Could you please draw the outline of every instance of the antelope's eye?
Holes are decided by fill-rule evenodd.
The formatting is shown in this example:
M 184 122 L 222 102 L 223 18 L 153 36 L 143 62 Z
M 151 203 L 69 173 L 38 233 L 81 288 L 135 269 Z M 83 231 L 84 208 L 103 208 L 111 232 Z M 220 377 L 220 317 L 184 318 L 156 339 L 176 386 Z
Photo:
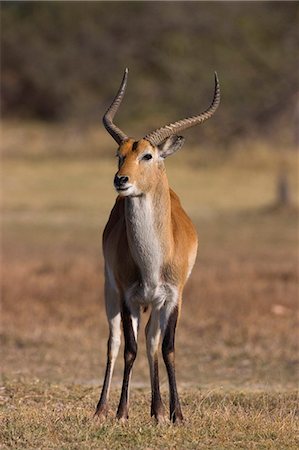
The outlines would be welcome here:
M 152 155 L 150 154 L 145 154 L 142 158 L 142 160 L 146 160 L 147 161 L 151 159 L 152 159 Z

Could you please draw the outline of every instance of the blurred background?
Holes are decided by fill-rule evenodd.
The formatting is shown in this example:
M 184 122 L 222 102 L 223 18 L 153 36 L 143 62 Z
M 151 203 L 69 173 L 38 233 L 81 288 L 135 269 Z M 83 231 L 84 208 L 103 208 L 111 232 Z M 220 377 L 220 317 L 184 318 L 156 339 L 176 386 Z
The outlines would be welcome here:
M 101 251 L 101 234 L 115 198 L 112 182 L 116 167 L 114 142 L 103 129 L 101 117 L 117 91 L 125 66 L 129 68 L 128 90 L 115 122 L 128 134 L 138 138 L 155 128 L 207 109 L 213 94 L 213 72 L 217 70 L 221 84 L 222 98 L 219 110 L 208 123 L 186 132 L 185 148 L 167 162 L 170 183 L 198 228 L 200 243 L 198 259 L 192 276 L 186 288 L 180 327 L 177 336 L 177 369 L 180 385 L 212 386 L 285 389 L 295 387 L 297 380 L 298 346 L 298 171 L 299 112 L 298 101 L 298 2 L 1 2 L 2 199 L 3 203 L 2 241 L 3 269 L 2 305 L 4 354 L 2 360 L 5 380 L 23 380 L 25 384 L 34 377 L 55 382 L 97 385 L 102 382 L 108 333 L 103 303 L 103 263 Z M 142 327 L 140 349 L 132 382 L 150 388 Z M 121 381 L 122 363 L 120 356 L 116 369 L 115 382 Z M 164 389 L 168 383 L 162 371 Z
M 212 2 L 208 5 L 200 2 L 77 2 L 25 2 L 2 2 L 2 115 L 6 118 L 32 119 L 54 122 L 76 120 L 83 125 L 98 123 L 103 110 L 107 107 L 126 66 L 130 69 L 129 91 L 119 119 L 131 130 L 158 125 L 163 121 L 197 112 L 209 103 L 213 89 L 213 73 L 216 69 L 220 76 L 224 106 L 220 110 L 216 121 L 196 133 L 197 141 L 206 138 L 210 144 L 216 142 L 227 146 L 233 138 L 255 134 L 266 139 L 279 139 L 281 145 L 292 144 L 294 139 L 295 105 L 298 100 L 298 65 L 297 58 L 298 30 L 298 7 L 295 2 L 259 2 L 253 5 L 249 2 Z

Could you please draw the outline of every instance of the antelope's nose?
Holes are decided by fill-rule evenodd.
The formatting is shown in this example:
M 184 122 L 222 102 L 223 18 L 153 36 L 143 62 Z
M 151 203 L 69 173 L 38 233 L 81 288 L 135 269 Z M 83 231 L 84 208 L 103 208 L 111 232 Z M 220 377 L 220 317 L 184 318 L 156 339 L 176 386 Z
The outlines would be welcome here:
M 125 186 L 129 179 L 129 177 L 127 176 L 121 176 L 115 175 L 114 182 L 115 187 L 117 188 L 121 188 Z

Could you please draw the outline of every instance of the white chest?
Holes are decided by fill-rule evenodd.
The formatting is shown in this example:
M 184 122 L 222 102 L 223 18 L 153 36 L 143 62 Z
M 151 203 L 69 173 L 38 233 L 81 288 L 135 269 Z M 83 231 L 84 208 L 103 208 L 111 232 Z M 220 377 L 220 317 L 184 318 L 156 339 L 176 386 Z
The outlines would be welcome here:
M 141 197 L 128 198 L 126 204 L 126 222 L 127 234 L 130 251 L 134 260 L 140 271 L 142 281 L 140 289 L 144 292 L 144 297 L 153 296 L 155 291 L 160 283 L 161 273 L 161 269 L 163 262 L 163 258 L 160 239 L 157 228 L 157 222 L 154 214 L 154 210 L 150 198 L 143 196 Z
M 126 224 L 128 240 L 130 251 L 140 273 L 140 279 L 129 286 L 125 293 L 126 299 L 129 303 L 137 303 L 141 305 L 155 304 L 156 306 L 163 305 L 166 299 L 177 299 L 177 288 L 166 282 L 161 279 L 161 274 L 163 262 L 163 253 L 161 239 L 161 218 L 155 216 L 155 211 L 150 197 L 142 196 L 143 197 L 128 198 L 126 204 Z

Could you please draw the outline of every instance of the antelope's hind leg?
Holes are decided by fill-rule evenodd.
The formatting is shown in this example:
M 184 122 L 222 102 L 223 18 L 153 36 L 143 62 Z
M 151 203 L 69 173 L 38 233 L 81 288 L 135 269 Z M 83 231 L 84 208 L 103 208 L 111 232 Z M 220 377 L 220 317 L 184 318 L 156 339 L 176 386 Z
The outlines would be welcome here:
M 170 415 L 170 420 L 174 422 L 182 422 L 183 418 L 177 389 L 175 369 L 175 334 L 179 313 L 179 302 L 171 311 L 169 315 L 167 308 L 163 309 L 161 316 L 163 333 L 162 352 L 163 357 L 167 372 L 169 384 L 169 393 Z
M 164 408 L 160 392 L 159 376 L 158 361 L 158 349 L 161 335 L 160 316 L 160 309 L 153 307 L 152 311 L 145 330 L 146 334 L 146 339 L 147 353 L 149 365 L 150 372 L 151 388 L 151 416 L 154 416 L 157 422 L 163 422 L 165 418 L 164 417 Z
M 109 324 L 109 337 L 107 345 L 107 360 L 104 381 L 100 397 L 96 409 L 95 415 L 100 416 L 106 416 L 108 411 L 108 401 L 111 382 L 114 367 L 121 341 L 121 316 L 119 295 L 117 291 L 110 286 L 108 280 L 105 283 L 105 299 L 106 311 Z

